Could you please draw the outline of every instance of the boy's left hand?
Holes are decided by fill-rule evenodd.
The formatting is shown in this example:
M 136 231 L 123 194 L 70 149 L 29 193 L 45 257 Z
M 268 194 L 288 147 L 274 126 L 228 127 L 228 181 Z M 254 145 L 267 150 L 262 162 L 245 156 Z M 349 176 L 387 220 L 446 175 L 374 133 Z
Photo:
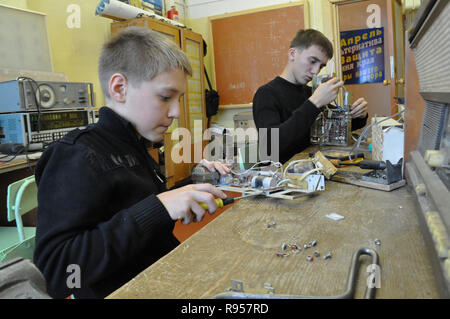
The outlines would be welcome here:
M 230 173 L 232 164 L 230 163 L 228 164 L 215 161 L 212 162 L 205 159 L 203 159 L 198 163 L 201 165 L 207 168 L 210 172 L 214 172 L 216 170 L 222 175 L 226 175 Z
M 352 118 L 364 118 L 367 114 L 367 106 L 368 102 L 363 98 L 360 98 L 354 102 L 351 107 L 351 112 Z

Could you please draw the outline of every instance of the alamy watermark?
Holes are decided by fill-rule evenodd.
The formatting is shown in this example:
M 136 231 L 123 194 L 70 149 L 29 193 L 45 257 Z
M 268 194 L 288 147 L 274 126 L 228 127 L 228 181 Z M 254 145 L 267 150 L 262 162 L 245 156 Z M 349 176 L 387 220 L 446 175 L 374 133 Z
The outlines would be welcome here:
M 246 129 L 240 128 L 235 129 L 231 128 L 225 128 L 225 134 L 218 134 L 214 128 L 207 129 L 202 133 L 202 120 L 195 120 L 193 129 L 194 135 L 188 128 L 178 128 L 174 129 L 171 135 L 171 139 L 179 142 L 171 149 L 171 159 L 175 164 L 184 163 L 199 163 L 203 158 L 211 160 L 232 160 L 234 156 L 234 146 L 244 145 L 250 141 L 258 141 L 258 148 L 249 149 L 248 154 L 241 154 L 243 162 L 249 162 L 254 163 L 258 161 L 258 152 L 260 161 L 271 160 L 275 162 L 279 162 L 279 128 L 273 128 L 269 129 L 265 128 L 256 129 L 251 127 Z M 202 141 L 210 141 L 202 151 Z M 193 150 L 194 154 L 192 154 L 192 142 L 194 145 Z
M 66 11 L 66 12 L 71 14 L 66 18 L 66 24 L 69 29 L 77 28 L 81 28 L 81 9 L 79 5 L 77 4 L 71 4 L 67 6 Z
M 371 264 L 366 268 L 366 272 L 370 274 L 368 275 L 367 280 L 367 287 L 370 288 L 381 288 L 381 269 L 379 265 L 375 264 Z
M 79 265 L 77 264 L 71 264 L 67 266 L 66 271 L 69 275 L 67 277 L 66 281 L 66 285 L 69 289 L 80 288 L 81 288 L 81 269 Z

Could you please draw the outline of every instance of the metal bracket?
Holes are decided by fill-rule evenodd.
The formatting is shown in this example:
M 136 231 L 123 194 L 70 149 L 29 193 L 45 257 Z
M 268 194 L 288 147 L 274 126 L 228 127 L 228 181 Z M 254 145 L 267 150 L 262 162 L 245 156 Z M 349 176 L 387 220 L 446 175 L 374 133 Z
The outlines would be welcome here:
M 375 250 L 368 248 L 359 248 L 353 255 L 347 279 L 346 290 L 343 294 L 334 296 L 309 296 L 293 295 L 271 294 L 260 294 L 262 295 L 245 293 L 220 293 L 212 297 L 215 299 L 349 299 L 354 298 L 360 263 L 359 258 L 363 255 L 368 255 L 372 257 L 371 264 L 379 266 L 379 258 L 377 253 Z M 376 287 L 372 285 L 367 285 L 364 297 L 366 299 L 372 299 L 375 297 Z
M 241 281 L 236 280 L 232 280 L 231 282 L 231 286 L 230 290 L 236 292 L 241 292 L 245 291 L 243 289 L 243 282 Z

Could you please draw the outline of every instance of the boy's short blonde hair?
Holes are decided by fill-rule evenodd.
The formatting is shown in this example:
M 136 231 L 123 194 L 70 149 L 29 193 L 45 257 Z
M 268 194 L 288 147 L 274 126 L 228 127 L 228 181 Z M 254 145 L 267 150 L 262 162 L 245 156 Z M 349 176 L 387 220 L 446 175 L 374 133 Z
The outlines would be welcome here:
M 125 76 L 131 85 L 138 87 L 145 81 L 150 81 L 157 75 L 162 72 L 180 68 L 188 75 L 192 76 L 192 68 L 186 55 L 171 41 L 159 33 L 142 27 L 129 27 L 105 43 L 102 49 L 99 60 L 98 69 L 99 77 L 102 89 L 105 97 L 109 97 L 109 81 L 111 76 L 115 73 L 120 73 Z

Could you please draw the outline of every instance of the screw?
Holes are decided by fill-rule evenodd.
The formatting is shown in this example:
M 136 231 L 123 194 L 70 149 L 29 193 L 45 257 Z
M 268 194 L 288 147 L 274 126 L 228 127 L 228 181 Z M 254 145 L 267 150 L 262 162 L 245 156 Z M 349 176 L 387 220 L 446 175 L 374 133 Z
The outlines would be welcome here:
M 273 294 L 274 293 L 274 289 L 270 283 L 264 283 L 264 288 L 269 290 L 268 291 L 269 294 Z
M 268 228 L 274 228 L 276 224 L 276 223 L 274 220 L 273 222 L 268 224 L 267 227 Z
M 283 242 L 281 248 L 282 252 L 283 251 L 286 249 L 287 245 L 287 244 Z
M 309 242 L 309 245 L 312 246 L 316 246 L 317 242 L 317 240 L 313 240 Z
M 320 255 L 321 254 L 317 251 L 315 251 L 314 254 L 315 257 L 319 257 Z
M 381 245 L 381 241 L 379 239 L 375 239 L 374 242 L 377 246 L 380 246 Z
M 290 255 L 288 253 L 284 253 L 278 252 L 277 251 L 276 256 L 281 257 L 287 257 Z
M 332 257 L 332 256 L 331 252 L 327 252 L 329 253 L 323 257 L 324 260 L 329 259 L 333 258 Z

